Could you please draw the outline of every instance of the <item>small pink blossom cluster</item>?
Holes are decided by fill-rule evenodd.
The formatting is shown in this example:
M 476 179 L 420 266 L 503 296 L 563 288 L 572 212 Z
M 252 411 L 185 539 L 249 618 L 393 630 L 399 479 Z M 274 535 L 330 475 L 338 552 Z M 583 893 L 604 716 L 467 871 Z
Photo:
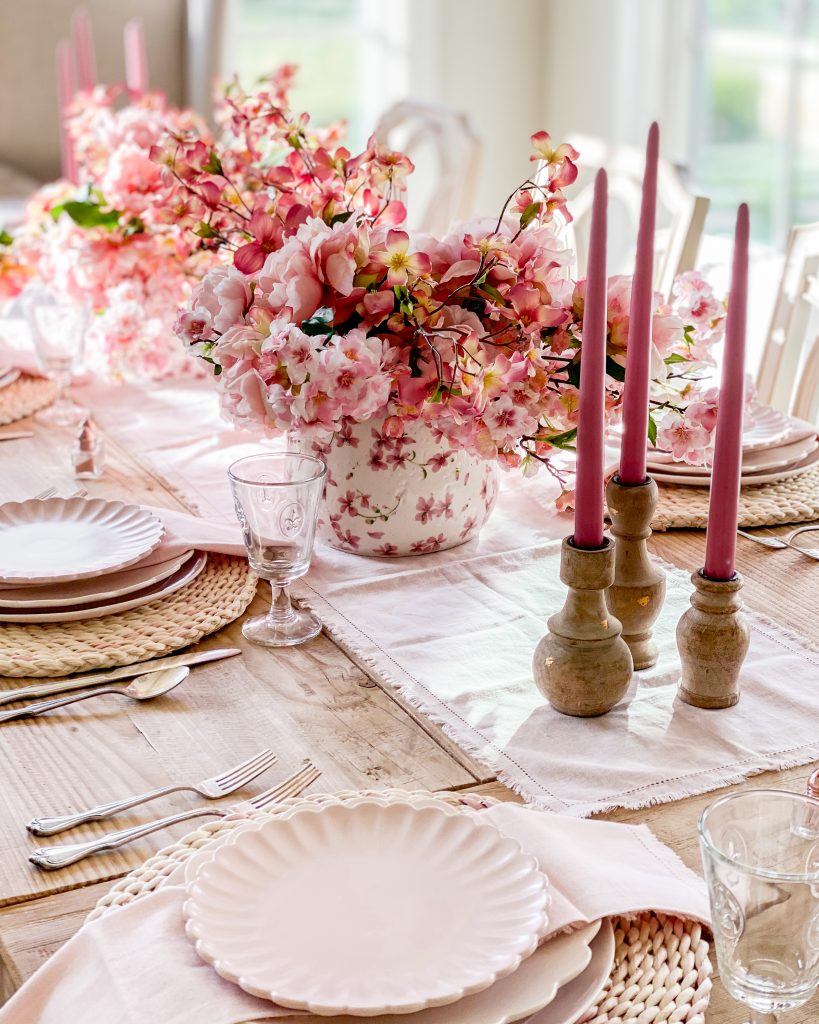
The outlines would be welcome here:
M 80 186 L 61 181 L 42 187 L 28 202 L 24 221 L 0 262 L 0 291 L 12 295 L 34 275 L 57 291 L 89 304 L 94 311 L 86 341 L 86 364 L 95 372 L 113 379 L 151 379 L 200 373 L 181 352 L 171 330 L 178 306 L 190 295 L 192 286 L 219 258 L 174 219 L 171 190 L 165 190 L 163 170 L 149 159 L 150 149 L 170 131 L 208 131 L 192 113 L 168 108 L 160 94 L 148 94 L 122 106 L 123 89 L 100 87 L 78 95 L 69 125 L 80 175 Z M 27 273 L 16 281 L 5 263 L 12 257 Z
M 360 211 L 383 225 L 402 223 L 407 213 L 400 199 L 413 166 L 406 154 L 390 151 L 371 137 L 364 151 L 355 156 L 339 144 L 340 128 L 313 129 L 306 113 L 295 115 L 288 106 L 287 93 L 296 69 L 286 64 L 255 92 L 247 94 L 235 80 L 227 86 L 216 116 L 221 132 L 216 143 L 196 131 L 173 131 L 151 149 L 151 157 L 163 171 L 163 186 L 169 190 L 177 222 L 186 226 L 207 245 L 232 251 L 234 266 L 246 275 L 260 272 L 268 256 L 281 248 L 309 218 L 318 218 L 328 225 L 341 223 Z
M 556 448 L 572 448 L 576 434 L 585 281 L 571 282 L 566 271 L 571 258 L 552 228 L 556 212 L 567 218 L 563 188 L 576 179 L 575 152 L 570 146 L 554 146 L 545 131 L 533 137 L 533 158 L 542 162 L 537 179 L 524 182 L 496 219 L 475 221 L 440 239 L 410 235 L 383 213 L 396 203 L 387 190 L 378 207 L 363 209 L 337 195 L 329 216 L 309 215 L 290 225 L 276 211 L 251 214 L 282 231 L 268 251 L 255 249 L 253 260 L 241 258 L 243 250 L 260 243 L 261 231 L 237 250 L 234 266 L 210 270 L 178 317 L 177 332 L 192 352 L 213 365 L 224 411 L 234 422 L 311 435 L 318 441 L 348 430 L 350 423 L 383 417 L 385 436 L 401 437 L 406 421 L 424 420 L 447 448 L 460 448 L 528 472 L 549 461 Z M 671 307 L 658 300 L 654 324 L 656 355 L 655 413 L 687 408 L 698 394 L 699 355 L 721 336 L 723 312 L 700 277 L 681 280 Z M 627 349 L 631 278 L 619 277 L 610 281 L 608 409 L 610 421 L 619 415 Z M 391 166 L 401 166 L 400 155 L 393 155 Z

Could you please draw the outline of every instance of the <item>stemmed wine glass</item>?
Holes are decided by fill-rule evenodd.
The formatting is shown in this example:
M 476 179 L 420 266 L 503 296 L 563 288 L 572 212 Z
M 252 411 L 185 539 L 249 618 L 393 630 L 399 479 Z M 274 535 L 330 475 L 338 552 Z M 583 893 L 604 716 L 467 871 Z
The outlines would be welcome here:
M 751 1024 L 777 1021 L 775 1014 L 803 1006 L 819 986 L 819 800 L 785 791 L 754 790 L 722 797 L 705 809 L 699 821 L 699 836 L 712 913 L 714 935 L 720 976 L 729 993 L 751 1009 Z
M 67 426 L 79 423 L 88 411 L 73 402 L 67 391 L 73 371 L 80 356 L 89 316 L 88 305 L 57 294 L 42 286 L 35 285 L 27 289 L 23 296 L 22 304 L 32 335 L 35 350 L 47 374 L 57 384 L 57 395 L 53 404 L 37 414 L 38 421 L 57 426 Z
M 293 581 L 306 573 L 310 565 L 320 499 L 323 491 L 326 467 L 320 459 L 292 452 L 255 455 L 241 459 L 231 465 L 228 472 L 237 516 L 241 525 L 251 567 L 259 576 L 270 581 L 273 597 L 269 613 L 247 619 L 241 627 L 245 638 L 265 646 L 286 646 L 299 644 L 316 636 L 322 629 L 320 620 L 308 610 L 293 607 L 288 588 Z

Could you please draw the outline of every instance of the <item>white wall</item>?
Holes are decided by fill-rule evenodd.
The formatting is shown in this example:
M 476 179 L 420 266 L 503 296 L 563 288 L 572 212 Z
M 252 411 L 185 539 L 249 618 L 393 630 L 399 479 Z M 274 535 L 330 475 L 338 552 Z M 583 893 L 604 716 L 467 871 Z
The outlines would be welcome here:
M 479 210 L 492 213 L 526 172 L 530 134 L 543 128 L 559 140 L 570 134 L 589 134 L 621 143 L 643 145 L 648 126 L 654 118 L 661 122 L 663 155 L 677 163 L 685 163 L 688 151 L 688 111 L 695 40 L 695 0 L 475 0 L 408 0 L 408 46 L 411 95 L 465 111 L 484 142 L 485 154 L 478 195 Z
M 477 211 L 490 214 L 499 210 L 508 195 L 528 172 L 529 136 L 544 127 L 543 63 L 544 39 L 548 0 L 409 0 L 411 15 L 409 26 L 410 95 L 465 112 L 485 145 L 478 189 Z

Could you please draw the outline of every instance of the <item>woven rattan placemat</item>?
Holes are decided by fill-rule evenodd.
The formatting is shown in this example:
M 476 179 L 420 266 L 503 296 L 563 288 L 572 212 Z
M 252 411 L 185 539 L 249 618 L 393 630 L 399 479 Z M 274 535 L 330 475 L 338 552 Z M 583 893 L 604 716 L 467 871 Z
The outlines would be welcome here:
M 59 624 L 34 625 L 4 624 L 0 626 L 0 676 L 13 677 L 59 676 L 135 663 L 160 656 L 187 646 L 233 621 L 243 613 L 255 595 L 257 577 L 250 571 L 247 560 L 211 553 L 204 570 L 188 585 L 168 597 L 126 612 L 95 619 Z
M 773 526 L 819 520 L 819 467 L 794 478 L 774 483 L 742 488 L 739 503 L 739 527 Z M 709 492 L 708 488 L 660 484 L 658 508 L 651 528 L 657 532 L 673 528 L 705 528 L 707 523 Z
M 22 374 L 18 379 L 6 387 L 0 389 L 0 425 L 6 425 L 29 416 L 50 404 L 54 399 L 56 392 L 55 384 L 48 379 Z
M 596 1004 L 577 1024 L 623 1024 L 627 1022 L 684 1022 L 688 1024 L 703 1024 L 712 986 L 712 969 L 708 956 L 709 944 L 699 923 L 647 912 L 633 919 L 613 918 L 616 951 L 610 977 Z M 158 853 L 118 882 L 99 901 L 87 920 L 94 920 L 155 891 L 190 857 L 212 843 L 225 840 L 247 818 L 233 818 L 209 822 Z M 261 819 L 279 815 L 303 804 L 343 802 L 369 795 L 390 801 L 412 802 L 418 798 L 427 802 L 433 796 L 450 806 L 467 811 L 478 811 L 497 802 L 493 799 L 462 793 L 414 793 L 400 790 L 360 791 L 289 798 L 268 812 L 252 814 Z

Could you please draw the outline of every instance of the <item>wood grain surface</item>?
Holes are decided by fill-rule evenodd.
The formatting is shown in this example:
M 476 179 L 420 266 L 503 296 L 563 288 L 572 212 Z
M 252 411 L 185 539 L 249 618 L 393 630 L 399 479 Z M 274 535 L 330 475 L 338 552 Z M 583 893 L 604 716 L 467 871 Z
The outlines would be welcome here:
M 518 799 L 483 767 L 457 749 L 436 726 L 374 683 L 325 635 L 303 647 L 273 652 L 247 645 L 236 622 L 196 647 L 239 646 L 244 656 L 195 668 L 189 680 L 173 694 L 143 705 L 91 701 L 52 715 L 0 726 L 0 1003 L 74 933 L 112 881 L 191 828 L 187 823 L 154 835 L 115 854 L 99 856 L 58 872 L 38 872 L 26 860 L 36 841 L 25 832 L 24 823 L 36 814 L 65 812 L 169 782 L 195 781 L 239 761 L 267 745 L 279 754 L 278 764 L 248 788 L 249 795 L 269 787 L 310 755 L 324 771 L 316 789 L 399 787 L 436 790 L 473 788 L 503 799 Z M 745 601 L 785 626 L 816 641 L 819 636 L 819 566 L 795 552 L 772 552 L 739 538 L 738 566 L 745 578 Z M 79 487 L 69 470 L 70 436 L 47 431 L 29 419 L 17 426 L 35 431 L 34 438 L 0 444 L 0 501 L 25 499 L 54 484 L 64 496 Z M 109 439 L 107 471 L 101 480 L 82 483 L 92 495 L 176 508 L 182 503 L 164 484 Z M 603 816 L 611 820 L 646 823 L 696 871 L 700 871 L 695 819 L 715 793 L 637 811 L 615 811 Z M 703 562 L 704 534 L 691 530 L 655 535 L 650 546 L 659 557 L 687 569 L 697 569 Z M 118 828 L 201 804 L 195 794 L 177 794 L 116 818 Z M 747 1017 L 717 983 L 707 1018 L 708 1024 L 742 1024 Z M 800 791 L 811 768 L 806 767 L 758 776 L 734 789 L 762 785 Z M 819 999 L 788 1017 L 795 1024 L 819 1021 Z M 113 826 L 95 822 L 73 832 L 72 839 L 91 838 Z M 261 590 L 253 607 L 259 610 L 267 598 Z M 0 680 L 0 688 L 20 685 L 21 681 Z

